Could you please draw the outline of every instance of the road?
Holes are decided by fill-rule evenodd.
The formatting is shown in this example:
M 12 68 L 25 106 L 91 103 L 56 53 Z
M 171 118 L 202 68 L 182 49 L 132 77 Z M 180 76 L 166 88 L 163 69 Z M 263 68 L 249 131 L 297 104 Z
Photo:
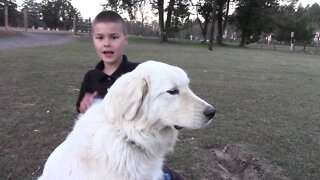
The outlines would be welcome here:
M 37 47 L 44 46 L 57 45 L 66 44 L 71 42 L 74 40 L 72 39 L 73 35 L 72 32 L 54 32 L 50 31 L 36 32 L 8 32 L 10 33 L 10 37 L 4 37 L 9 34 L 6 32 L 1 32 L 0 30 L 0 50 L 7 49 L 16 48 Z M 11 34 L 16 33 L 16 36 Z M 1 39 L 1 35 L 3 36 Z

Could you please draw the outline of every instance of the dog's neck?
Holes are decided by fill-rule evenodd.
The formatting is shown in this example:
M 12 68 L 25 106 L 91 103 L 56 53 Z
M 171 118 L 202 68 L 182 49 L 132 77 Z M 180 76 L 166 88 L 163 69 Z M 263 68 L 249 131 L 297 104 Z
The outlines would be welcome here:
M 159 131 L 148 132 L 148 135 L 146 132 L 142 131 L 136 132 L 141 136 L 134 139 L 133 136 L 129 137 L 128 135 L 124 137 L 124 140 L 127 145 L 138 152 L 147 156 L 150 158 L 153 157 L 159 157 L 159 155 L 164 157 L 168 152 L 172 151 L 178 134 L 178 132 L 174 129 L 171 127 L 168 126 L 164 127 Z M 150 144 L 150 142 L 152 142 L 155 144 Z M 154 147 L 158 147 L 159 148 L 154 148 Z M 150 138 L 152 139 L 154 140 L 150 140 Z M 144 143 L 147 142 L 147 144 Z
M 149 154 L 146 148 L 145 148 L 136 142 L 136 141 L 128 139 L 127 141 L 126 139 L 126 141 L 129 147 L 130 145 L 132 148 L 137 150 L 143 153 L 144 154 Z

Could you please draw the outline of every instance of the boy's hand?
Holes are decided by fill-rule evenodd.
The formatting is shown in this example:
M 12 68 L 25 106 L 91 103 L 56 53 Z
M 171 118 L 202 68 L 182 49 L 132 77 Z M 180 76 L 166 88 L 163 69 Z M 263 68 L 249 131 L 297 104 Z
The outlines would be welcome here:
M 97 97 L 98 94 L 96 90 L 94 93 L 86 93 L 83 98 L 80 104 L 80 105 L 79 109 L 80 113 L 84 113 L 92 104 L 95 97 Z

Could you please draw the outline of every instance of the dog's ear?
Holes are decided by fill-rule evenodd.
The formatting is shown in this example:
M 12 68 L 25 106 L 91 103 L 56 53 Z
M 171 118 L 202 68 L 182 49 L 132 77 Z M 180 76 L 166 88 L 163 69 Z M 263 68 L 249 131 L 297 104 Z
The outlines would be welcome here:
M 123 94 L 119 98 L 120 103 L 119 103 L 121 111 L 125 120 L 131 120 L 135 118 L 145 99 L 147 95 L 149 88 L 149 82 L 148 78 L 146 74 L 139 74 L 139 75 L 131 79 L 131 80 L 123 90 Z

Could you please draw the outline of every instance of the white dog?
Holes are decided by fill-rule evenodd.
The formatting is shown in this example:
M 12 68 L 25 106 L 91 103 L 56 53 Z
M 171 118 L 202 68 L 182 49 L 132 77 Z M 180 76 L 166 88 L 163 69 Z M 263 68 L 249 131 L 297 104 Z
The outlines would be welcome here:
M 158 180 L 164 179 L 162 168 L 165 155 L 172 150 L 176 141 L 179 129 L 184 128 L 196 129 L 201 128 L 210 123 L 211 119 L 215 113 L 215 109 L 210 105 L 195 95 L 189 88 L 189 80 L 186 73 L 182 69 L 162 63 L 153 61 L 149 61 L 139 65 L 135 70 L 120 77 L 111 88 L 101 103 L 96 104 L 89 108 L 86 113 L 81 116 L 75 124 L 73 131 L 69 134 L 66 140 L 55 149 L 46 162 L 42 176 L 38 179 L 45 180 L 61 180 L 65 179 L 76 180 Z

